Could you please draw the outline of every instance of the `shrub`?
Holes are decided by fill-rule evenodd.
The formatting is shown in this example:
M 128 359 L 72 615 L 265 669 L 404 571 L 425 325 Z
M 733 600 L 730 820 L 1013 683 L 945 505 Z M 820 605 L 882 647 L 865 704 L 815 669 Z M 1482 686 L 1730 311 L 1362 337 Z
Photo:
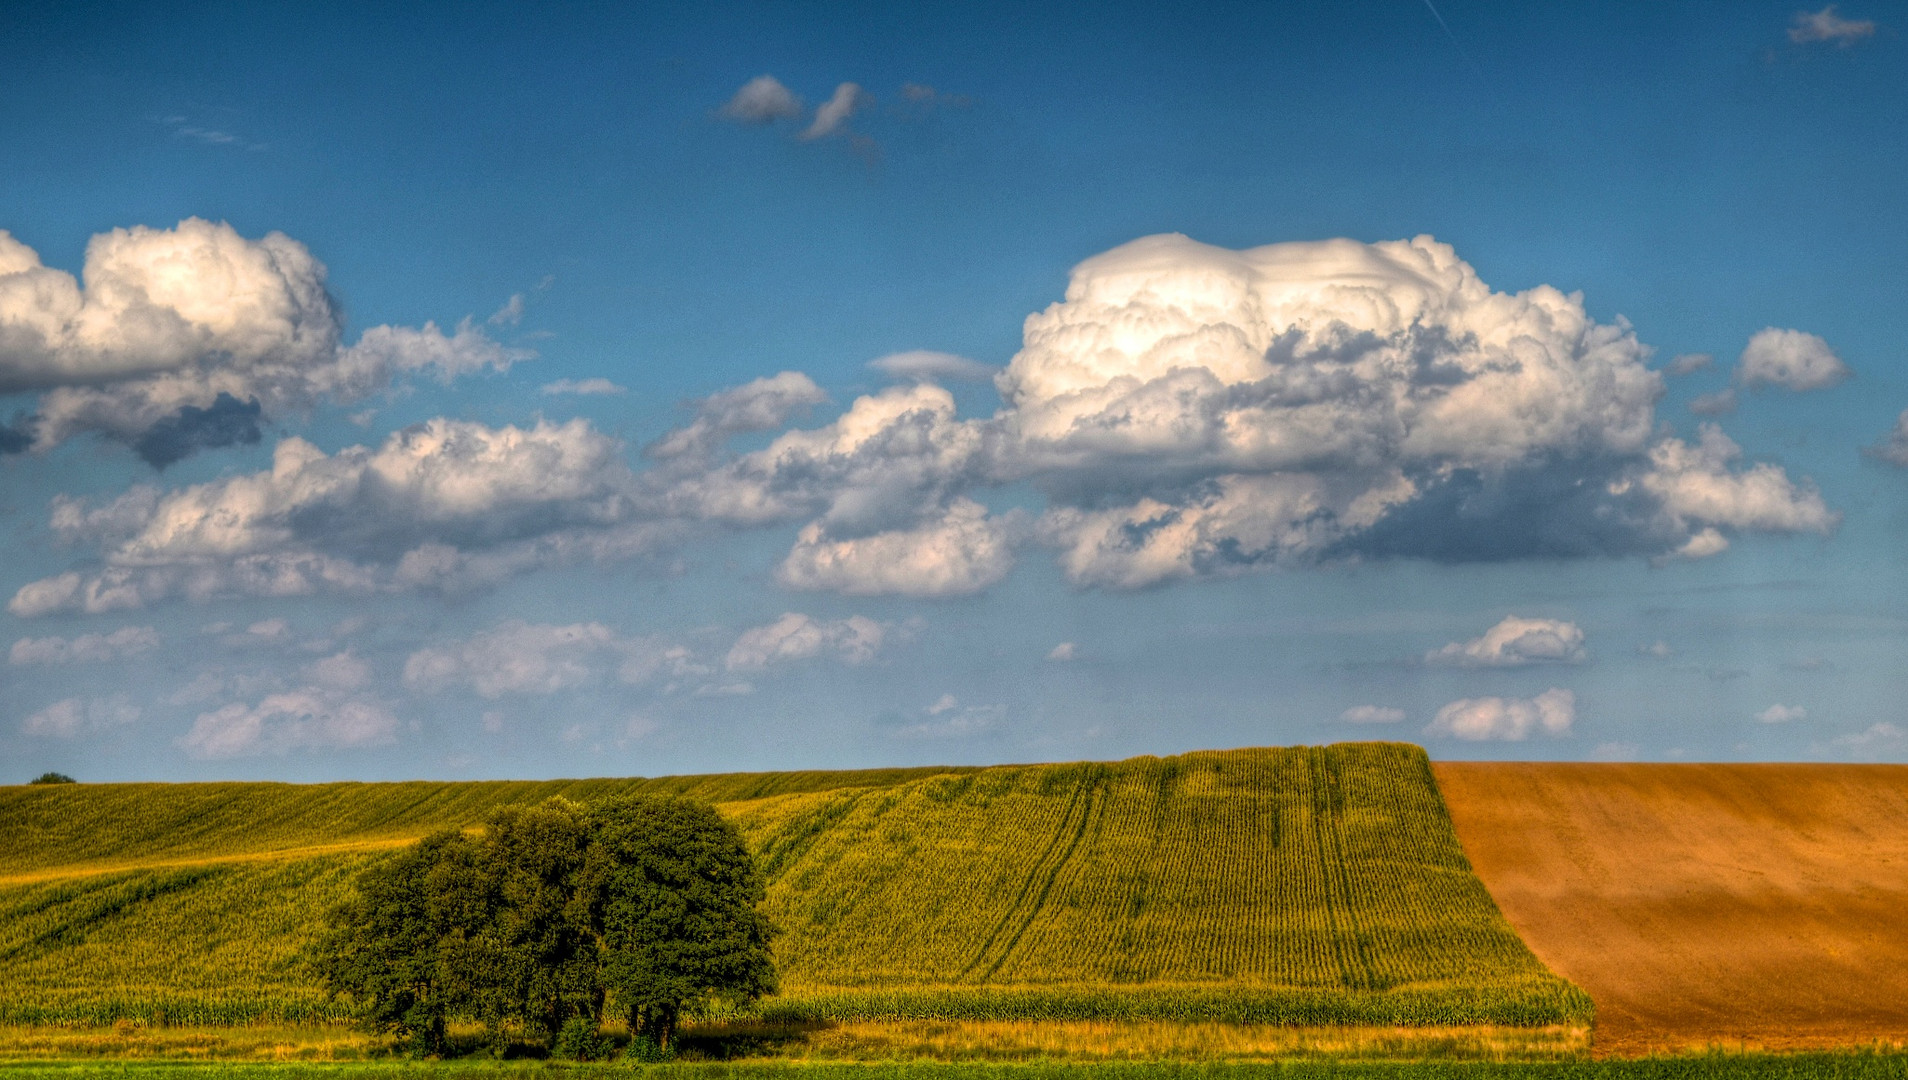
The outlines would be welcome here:
M 654 1039 L 645 1034 L 639 1034 L 632 1038 L 623 1051 L 622 1060 L 634 1064 L 648 1064 L 669 1062 L 674 1059 L 674 1052 L 658 1045 Z
M 48 771 L 29 782 L 33 785 L 62 784 L 71 784 L 76 783 L 74 778 L 63 773 Z
M 596 1021 L 588 1017 L 574 1016 L 565 1022 L 553 1041 L 551 1048 L 552 1056 L 559 1059 L 583 1062 L 607 1060 L 611 1055 L 611 1044 L 602 1034 Z

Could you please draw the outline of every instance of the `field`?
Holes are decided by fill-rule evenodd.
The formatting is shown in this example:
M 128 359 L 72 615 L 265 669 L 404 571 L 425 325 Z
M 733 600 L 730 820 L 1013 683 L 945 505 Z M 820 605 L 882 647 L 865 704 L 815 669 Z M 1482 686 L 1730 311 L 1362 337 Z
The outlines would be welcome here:
M 1466 851 L 1506 914 L 1540 958 L 1592 994 L 1597 1006 L 1596 1042 L 1599 1053 L 1673 1052 L 1707 1044 L 1785 1049 L 1908 1042 L 1908 767 L 1811 765 L 1647 765 L 1442 763 L 1434 767 Z
M 311 985 L 297 955 L 360 867 L 431 829 L 475 824 L 498 803 L 639 789 L 681 792 L 712 801 L 743 830 L 766 872 L 785 992 L 742 1021 L 1017 1021 L 1588 1026 L 1589 999 L 1543 967 L 1504 920 L 1464 859 L 1421 749 L 1389 743 L 1318 748 L 1258 749 L 1090 764 L 529 783 L 122 785 L 0 789 L 0 1023 L 314 1023 L 343 1015 Z

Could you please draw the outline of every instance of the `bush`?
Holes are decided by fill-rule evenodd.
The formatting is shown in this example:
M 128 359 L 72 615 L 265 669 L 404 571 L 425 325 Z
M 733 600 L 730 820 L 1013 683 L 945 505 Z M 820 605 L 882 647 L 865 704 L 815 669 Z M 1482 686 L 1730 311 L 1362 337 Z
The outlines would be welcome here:
M 74 778 L 62 773 L 48 771 L 29 782 L 33 785 L 58 784 L 69 784 L 76 783 Z
M 674 1059 L 674 1052 L 659 1046 L 653 1038 L 645 1034 L 638 1034 L 628 1043 L 623 1052 L 622 1060 L 629 1063 L 642 1064 L 663 1063 Z
M 592 1018 L 577 1016 L 566 1021 L 553 1041 L 551 1048 L 552 1056 L 563 1060 L 584 1061 L 601 1061 L 610 1057 L 611 1047 L 608 1041 L 601 1033 L 598 1023 Z

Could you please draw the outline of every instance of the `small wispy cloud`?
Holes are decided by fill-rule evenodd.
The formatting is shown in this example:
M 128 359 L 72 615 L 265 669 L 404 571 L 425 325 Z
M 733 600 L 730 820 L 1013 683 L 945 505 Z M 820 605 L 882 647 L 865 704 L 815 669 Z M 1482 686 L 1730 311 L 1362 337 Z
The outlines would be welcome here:
M 810 125 L 801 135 L 802 140 L 815 140 L 845 131 L 846 122 L 867 102 L 868 96 L 857 83 L 843 82 L 838 85 L 830 99 L 818 107 Z
M 157 118 L 158 123 L 169 129 L 174 139 L 209 146 L 220 146 L 251 150 L 263 149 L 265 144 L 253 142 L 236 133 L 195 121 L 186 115 L 169 115 Z
M 929 350 L 913 350 L 886 355 L 869 362 L 868 367 L 891 377 L 913 379 L 919 381 L 953 380 L 983 382 L 991 380 L 999 371 L 995 367 L 954 354 Z
M 1714 355 L 1706 353 L 1689 353 L 1676 356 L 1663 367 L 1664 374 L 1674 377 L 1685 376 L 1710 367 L 1714 364 Z
M 1816 12 L 1803 11 L 1796 14 L 1787 33 L 1791 41 L 1800 44 L 1832 42 L 1842 47 L 1847 47 L 1858 41 L 1870 37 L 1876 32 L 1877 26 L 1874 21 L 1865 19 L 1855 20 L 1843 18 L 1835 12 L 1837 5 L 1831 4 Z
M 513 293 L 502 306 L 486 320 L 489 325 L 501 327 L 518 325 L 522 320 L 526 307 L 524 293 Z
M 566 395 L 594 396 L 601 395 L 620 395 L 628 392 L 625 387 L 616 384 L 605 378 L 597 377 L 580 380 L 562 379 L 542 385 L 539 392 L 547 396 Z
M 1385 724 L 1402 722 L 1407 716 L 1404 710 L 1394 707 L 1371 705 L 1359 705 L 1345 710 L 1339 717 L 1342 722 L 1358 724 Z
M 1808 711 L 1805 707 L 1776 703 L 1756 714 L 1755 719 L 1764 724 L 1781 724 L 1808 719 Z

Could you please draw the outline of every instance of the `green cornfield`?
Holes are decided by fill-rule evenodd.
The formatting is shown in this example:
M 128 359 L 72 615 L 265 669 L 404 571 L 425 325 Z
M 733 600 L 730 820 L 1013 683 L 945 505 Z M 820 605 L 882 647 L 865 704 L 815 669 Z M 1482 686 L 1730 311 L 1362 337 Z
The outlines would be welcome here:
M 1589 1022 L 1589 998 L 1542 967 L 1501 916 L 1464 858 L 1421 749 L 1379 743 L 1201 753 L 1109 763 L 506 783 L 86 785 L 0 788 L 0 1023 L 103 1023 L 122 1018 L 175 1023 L 320 1022 L 348 1014 L 312 986 L 298 955 L 362 866 L 434 828 L 473 826 L 496 804 L 647 790 L 711 800 L 744 831 L 767 878 L 784 993 L 753 1008 L 763 1019 L 1152 1019 L 1292 1023 L 1541 1024 Z

